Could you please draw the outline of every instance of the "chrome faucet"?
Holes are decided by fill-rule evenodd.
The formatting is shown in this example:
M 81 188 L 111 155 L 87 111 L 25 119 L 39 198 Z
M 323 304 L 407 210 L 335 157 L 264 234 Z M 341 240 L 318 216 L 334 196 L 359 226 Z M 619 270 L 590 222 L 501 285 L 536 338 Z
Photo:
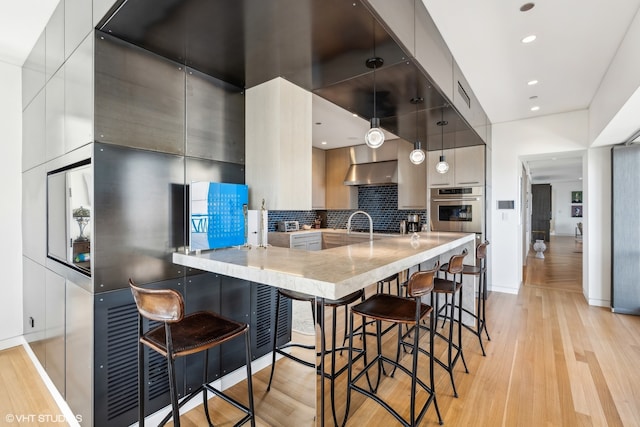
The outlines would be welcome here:
M 363 214 L 368 218 L 369 222 L 369 234 L 370 240 L 373 240 L 373 222 L 371 216 L 367 213 L 363 211 L 359 210 L 351 214 L 348 219 L 347 224 L 347 234 L 350 234 L 351 230 L 351 221 L 353 217 L 357 214 Z

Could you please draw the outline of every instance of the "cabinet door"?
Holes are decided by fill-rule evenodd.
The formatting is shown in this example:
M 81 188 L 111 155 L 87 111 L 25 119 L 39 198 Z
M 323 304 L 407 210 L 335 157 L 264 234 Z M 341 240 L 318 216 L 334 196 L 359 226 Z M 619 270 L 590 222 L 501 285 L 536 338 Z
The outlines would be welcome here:
M 312 251 L 318 251 L 322 249 L 322 240 L 323 239 L 319 238 L 308 242 L 307 246 L 307 250 Z
M 351 163 L 349 147 L 326 150 L 326 209 L 357 209 L 357 187 L 349 186 L 344 185 L 344 180 Z
M 416 165 L 410 162 L 409 155 L 413 148 L 413 144 L 406 141 L 398 141 L 398 209 L 426 209 L 426 162 Z
M 479 145 L 477 146 L 458 148 L 455 154 L 455 166 L 454 173 L 456 186 L 475 186 L 484 184 L 485 160 L 484 145 Z
M 325 151 L 314 147 L 312 150 L 312 209 L 326 209 L 326 164 L 325 157 L 326 159 Z
M 430 151 L 428 154 L 428 185 L 431 187 L 445 187 L 454 185 L 454 172 L 456 163 L 453 149 L 448 149 L 443 151 Z M 446 174 L 441 174 L 436 171 L 436 166 L 439 161 L 441 154 L 444 154 L 445 158 L 449 165 L 449 170 Z

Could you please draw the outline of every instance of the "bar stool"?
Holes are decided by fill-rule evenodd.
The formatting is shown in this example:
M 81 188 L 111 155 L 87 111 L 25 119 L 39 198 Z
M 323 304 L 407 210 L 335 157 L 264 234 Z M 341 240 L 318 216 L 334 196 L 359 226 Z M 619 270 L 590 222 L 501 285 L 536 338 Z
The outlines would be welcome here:
M 414 273 L 411 277 L 407 285 L 408 298 L 383 293 L 379 293 L 352 307 L 350 316 L 351 330 L 349 341 L 348 386 L 344 424 L 346 424 L 350 407 L 351 397 L 351 391 L 355 391 L 375 401 L 391 414 L 404 426 L 415 426 L 419 424 L 432 402 L 438 417 L 439 424 L 444 424 L 438 407 L 434 384 L 434 364 L 433 349 L 435 324 L 431 306 L 422 303 L 421 297 L 431 293 L 434 286 L 434 276 L 438 268 L 438 262 L 433 269 Z M 390 363 L 394 368 L 391 377 L 397 368 L 411 378 L 410 403 L 410 412 L 408 421 L 378 395 L 382 362 Z M 407 344 L 415 349 L 419 349 L 420 331 L 420 321 L 428 316 L 430 317 L 429 338 L 429 352 L 423 353 L 428 355 L 430 379 L 428 385 L 418 377 L 418 357 L 421 351 L 412 351 L 411 368 L 407 368 L 399 363 L 402 324 L 413 327 L 413 343 Z M 353 336 L 354 315 L 362 316 L 362 326 L 366 325 L 366 319 L 370 318 L 376 320 L 376 355 L 371 362 L 367 362 L 366 340 L 363 341 L 364 361 L 364 369 L 354 377 L 353 372 L 354 357 Z M 382 336 L 381 321 L 391 322 L 397 325 L 399 339 L 396 360 L 392 360 L 382 354 Z M 421 408 L 416 408 L 417 385 L 421 387 L 428 395 L 427 400 Z M 373 387 L 369 379 L 369 370 L 376 366 L 378 367 L 378 378 L 376 383 Z M 366 374 L 369 388 L 360 387 L 357 383 Z
M 317 373 L 330 381 L 330 390 L 332 413 L 335 425 L 338 426 L 335 404 L 335 379 L 348 369 L 346 365 L 336 370 L 336 352 L 346 349 L 344 343 L 347 337 L 347 306 L 358 300 L 364 300 L 364 290 L 359 290 L 344 297 L 336 300 L 324 299 L 324 305 L 316 304 L 316 296 L 283 289 L 278 289 L 276 304 L 276 313 L 272 351 L 272 359 L 271 370 L 267 390 L 270 390 L 276 366 L 276 354 L 279 354 L 305 366 L 317 369 Z M 317 367 L 314 363 L 303 360 L 283 350 L 293 347 L 314 350 L 316 346 L 291 342 L 277 347 L 277 336 L 282 298 L 299 301 L 308 301 L 311 305 L 314 320 L 321 325 L 322 347 L 322 352 L 316 352 L 316 356 L 321 357 L 321 366 Z M 345 307 L 345 329 L 342 347 L 337 347 L 336 342 L 337 311 L 338 307 Z M 324 323 L 324 319 L 318 316 L 324 317 L 324 308 L 332 308 L 332 316 L 331 347 L 326 350 Z M 331 353 L 331 369 L 330 373 L 324 372 L 324 357 L 327 353 Z
M 251 420 L 251 427 L 255 427 L 255 417 L 253 397 L 251 369 L 251 349 L 248 325 L 225 318 L 212 312 L 202 311 L 184 316 L 184 302 L 180 293 L 171 289 L 149 289 L 137 287 L 130 278 L 129 283 L 139 313 L 138 334 L 139 426 L 144 427 L 144 345 L 166 357 L 168 371 L 172 410 L 158 425 L 162 426 L 172 417 L 174 426 L 180 427 L 180 408 L 202 391 L 204 411 L 208 422 L 212 426 L 208 408 L 207 392 L 210 391 L 246 414 L 235 426 L 239 426 Z M 247 380 L 249 407 L 246 406 L 207 383 L 208 350 L 241 335 L 245 335 Z M 205 350 L 203 384 L 178 403 L 174 361 L 178 357 L 190 355 Z M 143 327 L 143 318 L 164 323 L 145 332 Z
M 478 296 L 476 302 L 476 313 L 473 313 L 467 309 L 463 308 L 463 311 L 472 316 L 476 319 L 476 328 L 463 324 L 464 327 L 478 337 L 483 356 L 487 356 L 483 345 L 482 336 L 483 330 L 489 341 L 491 340 L 486 325 L 486 310 L 487 288 L 486 280 L 487 270 L 486 266 L 487 246 L 490 244 L 489 241 L 484 241 L 477 246 L 476 251 L 476 265 L 471 265 L 463 264 L 462 275 L 471 275 L 479 277 Z M 446 271 L 448 268 L 448 264 L 444 264 L 441 268 L 441 271 Z
M 455 398 L 458 397 L 453 375 L 453 371 L 456 363 L 460 359 L 462 360 L 466 373 L 469 373 L 464 356 L 462 346 L 462 309 L 462 294 L 461 290 L 462 284 L 462 279 L 463 261 L 468 252 L 465 248 L 461 254 L 451 256 L 446 271 L 446 279 L 435 277 L 431 301 L 435 311 L 435 325 L 442 311 L 444 311 L 444 320 L 449 320 L 449 330 L 448 337 L 437 331 L 434 332 L 436 336 L 446 341 L 448 346 L 446 364 L 436 357 L 436 362 L 441 366 L 449 373 Z M 443 294 L 445 302 L 444 307 L 439 307 L 439 294 Z M 456 342 L 454 342 L 454 323 L 458 323 L 457 336 Z M 456 293 L 458 296 L 458 305 L 455 304 L 455 299 Z M 451 303 L 448 302 L 448 296 L 451 296 Z M 448 279 L 448 275 L 452 275 L 452 280 Z M 456 310 L 458 315 L 457 320 L 455 317 Z M 448 315 L 447 308 L 451 308 Z

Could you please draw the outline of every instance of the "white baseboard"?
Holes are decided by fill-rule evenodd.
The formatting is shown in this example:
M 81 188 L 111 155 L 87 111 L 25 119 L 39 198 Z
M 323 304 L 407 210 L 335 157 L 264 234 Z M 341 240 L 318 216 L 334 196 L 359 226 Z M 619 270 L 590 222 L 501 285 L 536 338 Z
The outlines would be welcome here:
M 29 356 L 33 364 L 62 413 L 69 426 L 74 427 L 81 427 L 76 416 L 72 411 L 49 377 L 44 368 L 33 352 L 29 345 L 22 336 L 22 345 L 26 352 Z
M 0 351 L 3 350 L 21 345 L 22 345 L 26 342 L 23 336 L 16 336 L 18 337 L 13 337 L 5 339 L 0 341 Z
M 507 287 L 492 285 L 488 287 L 488 291 L 491 292 L 497 292 L 517 295 L 519 292 L 519 288 Z
M 590 306 L 607 307 L 611 307 L 611 302 L 610 300 L 606 300 L 590 298 L 589 300 L 588 298 L 588 303 Z

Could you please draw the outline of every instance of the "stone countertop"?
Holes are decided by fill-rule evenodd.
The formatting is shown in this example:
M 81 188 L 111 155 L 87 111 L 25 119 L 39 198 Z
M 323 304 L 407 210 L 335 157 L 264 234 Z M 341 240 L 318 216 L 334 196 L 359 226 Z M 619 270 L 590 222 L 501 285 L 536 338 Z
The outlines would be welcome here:
M 475 233 L 429 232 L 421 232 L 418 239 L 412 239 L 412 235 L 391 235 L 385 238 L 319 251 L 307 251 L 270 246 L 266 248 L 254 248 L 236 247 L 187 254 L 177 252 L 173 254 L 173 262 L 185 266 L 237 278 L 332 299 L 336 299 L 376 282 L 395 273 L 464 246 L 473 248 L 475 241 Z M 330 229 L 310 230 L 311 231 L 335 231 Z M 474 254 L 471 249 L 468 257 L 473 258 Z

